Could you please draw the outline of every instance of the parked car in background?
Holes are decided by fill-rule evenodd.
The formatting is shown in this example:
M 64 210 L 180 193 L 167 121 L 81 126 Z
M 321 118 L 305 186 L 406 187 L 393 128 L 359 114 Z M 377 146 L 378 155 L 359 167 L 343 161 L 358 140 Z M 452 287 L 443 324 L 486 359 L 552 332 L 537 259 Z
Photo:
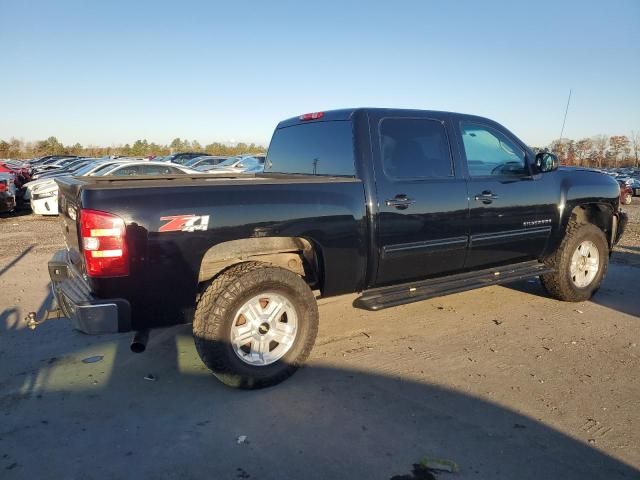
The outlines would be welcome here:
M 164 157 L 157 161 L 169 162 L 178 164 L 183 165 L 190 160 L 194 158 L 209 155 L 205 152 L 181 152 L 179 153 L 175 153 Z
M 632 177 L 625 181 L 625 183 L 632 189 L 632 194 L 635 196 L 640 196 L 640 178 L 636 177 Z
M 81 157 L 68 157 L 66 158 L 56 159 L 56 160 L 37 166 L 32 169 L 33 174 L 37 174 L 56 169 L 62 168 L 76 160 Z
M 620 200 L 622 204 L 627 205 L 631 204 L 633 195 L 633 189 L 626 183 L 622 181 L 618 181 L 620 188 Z
M 36 180 L 56 176 L 61 174 L 65 174 L 83 166 L 93 161 L 97 160 L 97 158 L 90 158 L 87 157 L 83 158 L 74 159 L 62 166 L 56 168 L 34 173 L 31 177 L 32 180 Z
M 209 167 L 217 165 L 228 159 L 228 157 L 224 156 L 212 156 L 206 155 L 204 156 L 196 157 L 184 163 L 185 167 L 196 169 L 200 169 L 204 167 Z
M 242 156 L 238 157 L 232 157 L 212 167 L 201 167 L 197 169 L 208 174 L 218 174 L 222 175 L 243 173 L 248 170 L 254 171 L 257 169 L 260 171 L 264 170 L 265 161 L 264 156 L 259 157 L 253 156 Z
M 23 184 L 30 180 L 30 169 L 26 166 L 17 164 L 13 162 L 0 162 L 0 173 L 7 173 L 11 175 L 16 188 L 21 188 Z
M 29 160 L 27 163 L 32 167 L 47 164 L 62 158 L 75 158 L 75 155 L 49 155 L 38 158 Z
M 12 212 L 16 206 L 16 189 L 12 175 L 8 173 L 0 173 L 0 213 Z
M 87 163 L 78 167 L 67 169 L 64 172 L 62 169 L 44 174 L 39 178 L 25 184 L 22 190 L 22 196 L 25 202 L 30 201 L 32 193 L 37 190 L 47 187 L 54 184 L 54 179 L 61 176 L 82 175 L 88 175 L 103 167 L 110 165 L 118 164 L 118 161 L 107 159 L 88 159 Z
M 121 176 L 144 175 L 163 175 L 200 174 L 201 172 L 179 165 L 168 165 L 164 162 L 143 161 L 145 162 L 136 161 L 132 162 L 122 162 L 110 168 L 104 168 L 94 173 L 93 176 Z
M 34 214 L 43 215 L 58 215 L 58 185 L 54 180 L 69 177 L 118 177 L 139 176 L 172 175 L 200 174 L 200 172 L 178 165 L 168 165 L 164 162 L 134 161 L 120 159 L 101 162 L 96 162 L 97 164 L 88 169 L 83 168 L 72 174 L 59 176 L 42 183 L 32 190 L 30 203 Z

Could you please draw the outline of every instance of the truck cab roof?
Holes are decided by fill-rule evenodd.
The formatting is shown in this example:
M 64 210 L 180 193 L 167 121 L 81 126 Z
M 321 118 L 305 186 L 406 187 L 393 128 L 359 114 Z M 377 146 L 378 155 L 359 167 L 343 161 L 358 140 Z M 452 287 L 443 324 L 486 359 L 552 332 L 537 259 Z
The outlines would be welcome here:
M 351 108 L 329 110 L 303 114 L 283 120 L 277 126 L 277 128 L 282 128 L 311 121 L 340 121 L 351 120 L 354 114 L 361 111 L 371 113 L 387 113 L 390 115 L 406 116 L 413 115 L 418 115 L 422 116 L 430 114 L 439 115 L 453 115 L 471 119 L 475 118 L 484 122 L 496 123 L 493 120 L 483 117 L 455 112 L 432 110 L 407 109 L 376 107 L 357 107 Z

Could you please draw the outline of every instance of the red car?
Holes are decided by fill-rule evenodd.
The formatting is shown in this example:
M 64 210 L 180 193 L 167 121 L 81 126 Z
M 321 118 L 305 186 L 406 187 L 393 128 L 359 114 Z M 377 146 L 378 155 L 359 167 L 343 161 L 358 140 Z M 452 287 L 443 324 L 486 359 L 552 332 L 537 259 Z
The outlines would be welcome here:
M 621 181 L 619 181 L 620 189 L 620 200 L 621 204 L 628 205 L 632 203 L 633 191 L 633 190 L 630 186 L 625 183 Z
M 8 173 L 13 175 L 15 184 L 18 189 L 31 180 L 30 169 L 27 167 L 22 167 L 7 163 L 0 163 L 0 173 Z

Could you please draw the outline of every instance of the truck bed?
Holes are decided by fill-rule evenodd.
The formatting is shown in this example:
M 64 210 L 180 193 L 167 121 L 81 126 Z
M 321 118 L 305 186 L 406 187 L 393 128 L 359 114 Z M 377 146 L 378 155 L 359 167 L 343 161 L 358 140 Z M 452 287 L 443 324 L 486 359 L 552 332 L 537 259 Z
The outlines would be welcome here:
M 81 274 L 84 266 L 79 244 L 78 230 L 82 209 L 102 211 L 119 216 L 126 223 L 126 239 L 130 256 L 130 275 L 124 278 L 88 278 L 92 292 L 99 298 L 130 298 L 133 322 L 149 327 L 191 321 L 191 310 L 197 296 L 202 261 L 207 251 L 223 243 L 244 239 L 267 239 L 275 237 L 301 238 L 313 244 L 323 265 L 324 278 L 318 279 L 320 288 L 327 294 L 349 293 L 362 289 L 365 281 L 367 257 L 367 230 L 364 186 L 362 181 L 354 178 L 301 175 L 264 174 L 227 176 L 214 175 L 139 177 L 83 177 L 58 179 L 60 195 L 60 212 L 63 222 L 70 261 Z M 206 228 L 188 231 L 167 229 L 167 218 L 183 215 L 207 218 Z

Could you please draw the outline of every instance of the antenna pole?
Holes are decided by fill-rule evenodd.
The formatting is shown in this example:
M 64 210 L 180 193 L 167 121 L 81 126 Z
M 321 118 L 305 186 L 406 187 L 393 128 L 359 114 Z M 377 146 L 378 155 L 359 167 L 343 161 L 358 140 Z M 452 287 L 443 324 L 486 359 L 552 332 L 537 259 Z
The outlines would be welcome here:
M 571 88 L 570 90 L 566 106 L 564 117 L 559 140 L 560 146 L 562 142 L 562 138 L 565 126 L 569 106 L 572 93 L 572 92 Z

